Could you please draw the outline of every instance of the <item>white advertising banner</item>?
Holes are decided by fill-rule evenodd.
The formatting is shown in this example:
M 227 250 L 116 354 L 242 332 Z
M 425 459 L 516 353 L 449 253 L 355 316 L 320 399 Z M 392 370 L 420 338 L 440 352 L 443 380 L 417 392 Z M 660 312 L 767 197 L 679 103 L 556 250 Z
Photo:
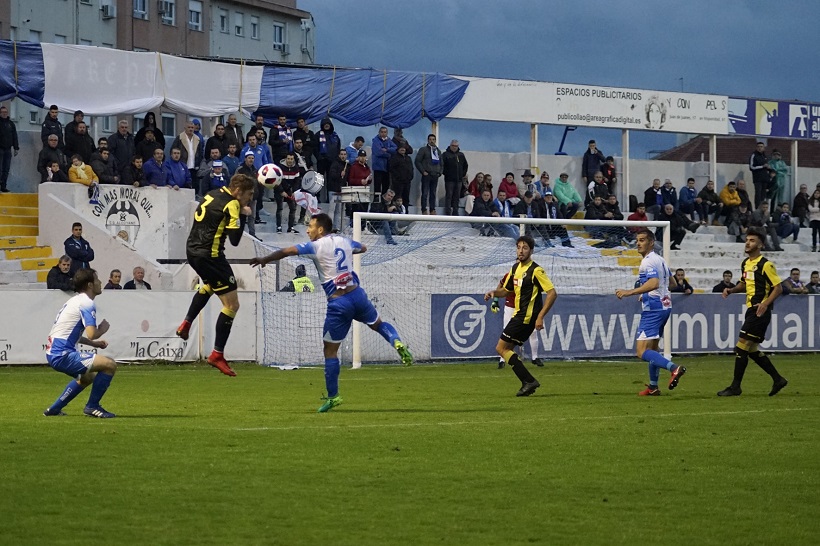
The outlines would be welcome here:
M 728 133 L 728 96 L 723 96 L 557 83 L 481 78 L 467 78 L 471 82 L 464 97 L 448 117 L 466 119 L 615 128 L 623 129 L 721 135 Z

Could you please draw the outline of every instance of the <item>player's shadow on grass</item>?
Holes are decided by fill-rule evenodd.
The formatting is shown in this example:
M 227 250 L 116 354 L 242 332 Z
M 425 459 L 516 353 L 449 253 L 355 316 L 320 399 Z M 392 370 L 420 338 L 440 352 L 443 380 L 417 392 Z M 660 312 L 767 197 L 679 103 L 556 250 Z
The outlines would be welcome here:
M 339 413 L 418 413 L 420 414 L 429 413 L 505 413 L 508 409 L 496 408 L 482 408 L 460 409 L 432 409 L 410 408 L 394 408 L 372 409 L 354 409 L 346 408 L 339 411 Z
M 116 418 L 117 421 L 122 420 L 151 419 L 189 419 L 199 417 L 195 415 L 175 414 L 135 414 L 130 415 L 118 415 Z

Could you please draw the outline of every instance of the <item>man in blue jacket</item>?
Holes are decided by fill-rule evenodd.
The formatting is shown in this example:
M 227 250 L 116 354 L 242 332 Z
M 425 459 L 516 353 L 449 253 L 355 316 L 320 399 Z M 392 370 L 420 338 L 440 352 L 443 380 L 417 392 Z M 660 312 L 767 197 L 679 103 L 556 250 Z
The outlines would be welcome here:
M 377 136 L 372 139 L 372 168 L 374 175 L 374 191 L 382 194 L 386 193 L 390 186 L 390 181 L 388 167 L 389 158 L 397 153 L 397 146 L 392 140 L 388 138 L 388 129 L 385 127 L 381 127 Z
M 81 222 L 76 222 L 72 224 L 72 236 L 64 241 L 65 254 L 71 258 L 71 262 L 68 274 L 73 277 L 74 273 L 80 269 L 85 268 L 90 268 L 90 262 L 94 260 L 94 252 L 89 243 L 82 236 L 83 228 Z

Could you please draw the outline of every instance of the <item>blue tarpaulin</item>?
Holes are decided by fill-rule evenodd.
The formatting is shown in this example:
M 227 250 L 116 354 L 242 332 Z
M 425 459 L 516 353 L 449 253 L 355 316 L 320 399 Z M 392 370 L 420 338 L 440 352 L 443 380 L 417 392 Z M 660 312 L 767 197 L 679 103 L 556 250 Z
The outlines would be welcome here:
M 35 43 L 22 42 L 0 41 L 0 101 L 5 101 L 17 96 L 26 102 L 42 108 L 44 107 L 45 77 L 44 72 L 43 53 L 40 45 Z

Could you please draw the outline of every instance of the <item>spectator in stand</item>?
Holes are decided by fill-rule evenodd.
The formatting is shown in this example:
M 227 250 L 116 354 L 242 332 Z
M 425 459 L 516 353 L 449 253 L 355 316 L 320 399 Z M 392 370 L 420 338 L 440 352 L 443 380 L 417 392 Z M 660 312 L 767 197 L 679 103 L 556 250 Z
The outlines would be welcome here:
M 695 188 L 695 180 L 691 177 L 687 179 L 687 185 L 680 190 L 678 197 L 678 210 L 689 217 L 692 221 L 696 221 L 697 219 L 695 215 L 696 201 L 699 205 L 700 201 L 697 196 L 697 191 Z
M 94 260 L 94 252 L 89 243 L 82 236 L 83 228 L 81 222 L 76 222 L 72 224 L 72 235 L 64 241 L 65 254 L 71 258 L 71 264 L 69 269 L 69 273 L 72 277 L 79 269 L 90 268 L 90 262 Z
M 500 212 L 496 205 L 497 200 L 493 200 L 492 196 L 489 190 L 485 190 L 482 194 L 480 198 L 475 201 L 471 216 L 476 217 L 501 217 Z M 498 224 L 480 223 L 471 225 L 479 230 L 479 235 L 484 236 L 492 236 L 501 235 L 516 238 L 517 234 L 516 230 L 509 224 Z
M 820 294 L 820 272 L 816 271 L 812 271 L 810 275 L 810 282 L 806 286 L 808 294 Z
M 820 237 L 820 187 L 813 192 L 808 204 L 808 212 L 809 226 L 812 231 L 812 252 L 816 252 L 818 247 L 818 237 Z
M 229 144 L 234 144 L 237 150 L 241 150 L 244 144 L 244 136 L 241 128 L 237 123 L 237 119 L 235 114 L 230 114 L 228 117 L 228 121 L 225 127 L 225 135 Z
M 483 189 L 483 183 L 485 175 L 479 171 L 470 182 L 467 189 L 469 194 L 465 202 L 465 214 L 469 216 L 474 205 L 475 199 L 479 198 Z
M 247 142 L 240 154 L 241 157 L 246 158 L 248 150 L 254 154 L 254 166 L 257 170 L 266 164 L 273 163 L 268 146 L 263 146 L 257 142 L 257 138 L 255 134 L 253 135 L 248 135 Z
M 145 272 L 144 268 L 137 266 L 132 270 L 133 279 L 125 283 L 123 287 L 124 290 L 152 290 L 151 286 L 148 282 L 144 281 Z
M 194 188 L 198 195 L 203 195 L 208 191 L 203 191 L 199 186 L 197 177 L 197 171 L 199 164 L 197 160 L 197 152 L 200 146 L 200 142 L 199 137 L 194 134 L 194 123 L 190 121 L 185 124 L 184 131 L 177 136 L 171 145 L 172 149 L 177 148 L 180 152 L 180 159 L 189 172 L 190 186 Z M 265 163 L 260 163 L 259 167 Z M 265 162 L 270 164 L 270 161 Z
M 50 146 L 48 142 L 48 138 L 51 134 L 57 136 L 57 145 L 56 147 L 62 151 L 64 147 L 64 142 L 63 138 L 64 134 L 63 127 L 58 117 L 59 115 L 59 110 L 57 106 L 52 104 L 49 108 L 49 111 L 41 126 L 41 140 L 44 147 Z
M 755 208 L 758 208 L 761 202 L 765 200 L 767 187 L 770 179 L 769 172 L 769 160 L 765 153 L 765 144 L 762 142 L 758 142 L 755 149 L 750 158 L 749 166 L 752 173 L 753 182 L 755 189 Z
M 390 184 L 396 195 L 409 198 L 410 187 L 414 173 L 414 167 L 413 162 L 407 153 L 408 144 L 398 144 L 397 153 L 390 158 L 388 165 L 390 176 Z
M 141 156 L 135 155 L 128 166 L 123 172 L 121 182 L 123 185 L 127 185 L 135 187 L 142 187 L 147 185 L 143 165 L 143 160 Z
M 741 202 L 738 208 L 737 214 L 733 216 L 732 220 L 728 227 L 728 234 L 736 236 L 736 242 L 744 242 L 746 234 L 749 228 L 752 224 L 752 213 L 749 211 L 746 203 Z
M 294 151 L 297 162 L 298 165 L 306 170 L 314 170 L 313 159 L 312 154 L 307 154 L 303 141 L 301 136 L 297 137 L 295 136 L 293 141 Z
M 723 205 L 723 212 L 725 216 L 725 220 L 724 225 L 727 226 L 737 222 L 737 218 L 738 208 L 742 201 L 736 190 L 736 182 L 730 181 L 721 191 L 719 196 Z
M 393 135 L 392 140 L 397 147 L 401 144 L 405 144 L 405 151 L 408 156 L 413 154 L 413 149 L 407 140 L 403 135 L 403 129 L 396 127 Z
M 645 211 L 646 211 L 645 204 L 643 203 L 638 203 L 635 211 L 627 217 L 627 221 L 648 221 L 648 218 Z M 637 226 L 633 226 L 627 228 L 630 233 L 634 234 L 638 232 L 642 228 Z
M 799 268 L 792 268 L 790 272 L 790 276 L 782 282 L 783 294 L 795 294 L 797 295 L 808 294 L 808 289 L 803 281 L 800 280 L 800 272 Z
M 499 188 L 494 204 L 498 211 L 499 211 L 500 217 L 507 218 L 513 218 L 513 206 L 511 202 L 507 199 L 506 193 L 503 189 Z
M 398 229 L 395 221 L 373 221 L 372 223 L 375 229 L 384 235 L 386 243 L 390 245 L 397 245 L 397 243 L 393 238 L 394 235 L 398 235 Z M 381 202 L 374 205 L 375 212 L 393 214 L 397 213 L 397 208 L 393 201 L 396 194 L 392 189 L 388 189 L 382 196 Z
M 93 196 L 95 190 L 91 189 L 99 183 L 98 177 L 90 166 L 84 163 L 79 155 L 77 154 L 71 157 L 72 165 L 68 171 L 68 181 L 74 183 L 79 183 L 89 187 L 89 196 Z
M 0 106 L 0 192 L 6 193 L 10 191 L 7 187 L 7 183 L 10 170 L 12 156 L 17 157 L 19 150 L 19 142 L 15 123 L 9 117 L 9 109 L 5 106 Z
M 713 220 L 712 225 L 720 225 L 718 218 L 722 215 L 723 207 L 724 206 L 719 196 L 714 189 L 714 182 L 709 180 L 704 188 L 699 192 L 698 196 L 701 200 L 700 206 L 701 208 L 700 214 L 702 219 L 701 224 L 704 225 L 708 224 L 708 220 L 709 214 L 713 214 Z
M 54 161 L 47 167 L 48 177 L 46 182 L 69 182 L 69 179 L 65 172 L 61 169 L 59 163 Z
M 100 137 L 97 141 L 97 151 L 108 148 L 108 144 L 107 139 L 106 137 Z
M 196 149 L 195 165 L 199 165 L 205 155 L 204 151 L 206 140 L 204 136 L 201 131 L 202 125 L 201 121 L 197 118 L 193 118 L 191 121 L 194 126 L 194 134 L 199 138 L 199 144 L 197 150 Z
M 164 147 L 156 140 L 154 130 L 150 128 L 144 131 L 141 129 L 143 139 L 135 144 L 136 154 L 143 158 L 143 161 L 147 163 L 154 155 L 155 150 L 159 149 L 164 151 Z
M 669 291 L 675 293 L 682 293 L 688 295 L 692 294 L 695 290 L 693 288 L 685 277 L 685 271 L 679 267 L 670 279 L 669 286 Z
M 198 178 L 203 181 L 203 185 L 206 193 L 212 189 L 211 182 L 208 177 L 208 176 L 212 171 L 214 161 L 221 160 L 220 152 L 218 148 L 212 148 L 209 152 L 209 154 L 200 164 L 197 174 Z
M 781 196 L 786 185 L 786 178 L 789 173 L 789 167 L 782 159 L 781 153 L 776 149 L 774 149 L 768 165 L 770 177 L 767 186 L 767 193 L 766 197 L 771 203 L 776 203 Z
M 733 273 L 729 270 L 725 270 L 722 275 L 722 281 L 713 287 L 712 293 L 723 293 L 724 289 L 732 289 L 736 283 L 732 282 Z
M 274 163 L 279 163 L 285 159 L 287 153 L 293 151 L 293 132 L 287 123 L 287 115 L 283 113 L 279 113 L 277 120 L 277 124 L 271 128 L 270 135 L 268 139 L 268 143 L 271 148 L 271 155 Z M 260 140 L 257 132 L 257 140 L 264 143 L 264 140 Z
M 769 251 L 783 251 L 780 245 L 780 239 L 777 234 L 776 223 L 773 222 L 769 213 L 769 202 L 763 201 L 752 214 L 752 227 L 762 227 L 768 236 L 768 240 L 764 242 L 764 250 Z
M 110 273 L 108 282 L 104 287 L 104 289 L 109 289 L 120 290 L 123 288 L 120 284 L 121 280 L 121 271 L 118 269 L 113 269 Z
M 246 224 L 250 235 L 256 237 L 255 224 L 267 224 L 260 219 L 259 212 L 261 208 L 256 205 L 264 198 L 264 187 L 257 181 L 254 187 L 253 197 L 248 205 L 254 213 L 254 221 L 248 218 Z M 236 174 L 241 174 L 257 180 L 257 169 L 254 165 L 255 156 L 253 151 L 249 151 L 245 152 L 244 161 L 236 170 Z
M 224 168 L 222 160 L 214 160 L 210 169 L 206 176 L 206 180 L 209 180 L 210 190 L 218 189 L 228 185 L 229 179 L 223 171 Z
M 64 172 L 67 168 L 67 163 L 65 155 L 59 146 L 59 139 L 56 135 L 52 134 L 47 136 L 47 145 L 39 152 L 37 165 L 37 169 L 41 176 L 41 182 L 47 181 L 48 177 L 48 168 L 53 162 L 57 162 Z
M 240 164 L 240 159 L 237 155 L 237 146 L 233 143 L 229 143 L 227 147 L 227 154 L 222 159 L 225 171 L 229 179 L 235 174 Z
M 674 210 L 674 207 L 670 204 L 666 204 L 661 212 L 656 218 L 657 221 L 670 221 L 670 226 L 671 250 L 680 250 L 679 246 L 684 238 L 687 229 L 694 233 L 700 226 L 699 224 L 690 220 L 683 214 Z M 656 241 L 662 241 L 663 227 L 656 228 Z
M 275 198 L 277 207 L 276 214 L 277 233 L 282 233 L 281 220 L 284 202 L 286 202 L 289 210 L 288 217 L 288 226 L 287 233 L 300 233 L 295 228 L 297 205 L 293 197 L 293 193 L 297 190 L 301 188 L 301 181 L 305 172 L 297 165 L 294 152 L 291 151 L 286 153 L 285 157 L 279 164 L 283 172 L 282 181 L 275 189 Z
M 536 201 L 534 193 L 528 190 L 522 199 L 516 206 L 513 211 L 514 216 L 533 218 L 539 218 L 560 219 L 560 214 L 552 192 L 551 190 L 547 190 L 542 199 Z M 552 224 L 544 226 L 527 226 L 527 235 L 532 230 L 536 231 L 544 238 L 545 246 L 550 247 L 554 246 L 549 239 L 556 236 L 561 242 L 562 246 L 569 248 L 573 248 L 565 226 Z
M 678 203 L 678 198 L 677 191 L 673 184 L 671 180 L 667 178 L 664 182 L 664 184 L 661 189 L 662 203 L 664 205 L 668 204 L 672 204 L 674 209 L 677 211 L 679 210 Z
M 151 132 L 154 140 L 158 143 L 160 147 L 164 149 L 166 142 L 165 137 L 156 122 L 156 115 L 152 112 L 147 112 L 143 119 L 142 127 L 136 134 L 134 138 L 134 143 L 136 147 L 147 138 L 147 132 Z M 143 158 L 146 160 L 144 155 Z
M 609 194 L 615 194 L 615 186 L 617 182 L 617 172 L 613 156 L 606 156 L 606 162 L 602 165 L 601 170 L 604 180 L 608 188 Z
M 430 133 L 427 138 L 427 144 L 419 150 L 414 161 L 415 167 L 422 174 L 421 183 L 421 212 L 423 215 L 430 214 L 436 214 L 437 188 L 438 180 L 442 173 L 442 167 L 441 160 L 442 154 L 436 143 L 436 136 Z M 463 172 L 466 173 L 466 167 Z
M 621 210 L 620 210 L 616 195 L 610 194 L 603 203 L 606 212 L 603 219 L 620 221 L 624 220 L 624 216 Z M 633 238 L 630 232 L 625 228 L 617 226 L 611 226 L 607 228 L 608 232 L 608 238 L 623 242 L 629 244 Z
M 663 207 L 663 198 L 661 190 L 661 180 L 657 178 L 652 181 L 652 186 L 645 190 L 643 203 L 645 204 L 647 213 L 651 214 L 655 217 L 657 217 Z
M 577 191 L 568 181 L 568 173 L 561 173 L 553 191 L 556 199 L 558 200 L 561 217 L 569 219 L 574 217 L 582 204 L 582 200 L 580 195 Z
M 587 220 L 604 220 L 607 213 L 607 211 L 600 196 L 596 195 L 585 209 L 585 214 L 584 218 Z M 609 228 L 595 225 L 590 225 L 583 227 L 593 238 L 600 239 L 607 239 L 608 229 Z
M 167 185 L 177 191 L 181 188 L 191 188 L 192 180 L 191 175 L 191 171 L 182 159 L 182 150 L 175 147 L 171 149 L 171 157 L 164 162 L 165 168 L 168 172 Z
M 783 242 L 790 242 L 786 240 L 789 236 L 793 236 L 792 243 L 797 243 L 800 226 L 794 223 L 790 212 L 788 203 L 783 202 L 781 206 L 781 211 L 778 217 L 777 233 Z
M 113 160 L 113 166 L 116 171 L 118 176 L 121 178 L 124 171 L 129 165 L 133 157 L 136 153 L 136 149 L 133 136 L 128 130 L 129 126 L 127 120 L 119 120 L 117 132 L 108 137 L 108 149 Z
M 349 168 L 346 149 L 340 149 L 337 156 L 336 160 L 330 165 L 326 179 L 330 208 L 329 212 L 336 230 L 342 228 L 342 216 L 344 209 L 344 203 L 341 202 L 341 197 L 342 187 L 347 185 L 347 177 Z
M 519 199 L 523 198 L 523 194 L 527 191 L 535 192 L 535 188 L 533 183 L 534 175 L 530 169 L 525 169 L 521 176 L 521 180 L 516 182 L 516 186 Z
M 794 197 L 792 209 L 794 216 L 799 219 L 799 227 L 807 227 L 806 221 L 808 217 L 809 199 L 808 189 L 806 184 L 801 184 L 798 192 Z
M 101 183 L 106 184 L 118 184 L 120 180 L 120 177 L 114 168 L 114 161 L 111 159 L 109 150 L 104 148 L 92 155 L 91 166 Z
M 603 153 L 597 149 L 597 145 L 595 140 L 590 140 L 588 144 L 588 148 L 585 152 L 582 159 L 582 167 L 581 171 L 582 175 L 582 181 L 586 187 L 593 179 L 595 173 L 601 171 L 602 165 L 607 162 Z
M 378 133 L 372 140 L 371 146 L 372 160 L 372 166 L 374 181 L 374 192 L 384 194 L 389 189 L 390 183 L 388 164 L 390 158 L 397 153 L 396 145 L 392 140 L 388 138 L 388 131 L 387 127 L 380 127 Z
M 70 124 L 66 126 L 65 147 L 64 152 L 68 158 L 76 154 L 80 156 L 83 162 L 88 163 L 90 162 L 92 154 L 96 151 L 93 138 L 87 134 L 87 125 L 82 121 Z
M 593 176 L 587 187 L 586 206 L 596 195 L 602 198 L 602 202 L 606 202 L 609 196 L 609 190 L 602 173 L 598 170 Z
M 745 180 L 739 179 L 737 182 L 737 186 L 736 190 L 741 200 L 741 203 L 745 203 L 749 211 L 753 210 L 752 209 L 752 203 L 750 197 L 746 188 Z
M 262 138 L 257 137 L 257 144 L 264 144 L 267 140 L 267 133 L 265 130 L 265 119 L 263 115 L 258 115 L 254 117 L 255 123 L 249 130 L 246 137 L 252 134 L 255 136 L 257 135 L 259 130 L 261 130 L 263 134 Z
M 317 164 L 313 160 L 314 154 L 314 148 L 313 148 L 315 137 L 314 133 L 308 126 L 304 117 L 301 116 L 296 119 L 296 127 L 293 131 L 294 146 L 297 140 L 301 140 L 303 144 L 303 151 L 301 152 L 305 157 L 307 162 L 311 165 Z M 318 163 L 317 165 L 317 172 L 325 176 L 327 172 L 318 171 Z
M 312 141 L 312 152 L 316 160 L 317 171 L 326 176 L 331 166 L 336 160 L 342 147 L 341 139 L 335 131 L 334 125 L 330 118 L 323 118 L 320 123 L 320 130 L 314 134 Z M 349 163 L 355 162 L 358 152 L 362 147 L 364 143 L 364 137 L 358 136 L 346 150 L 346 156 Z M 351 148 L 355 150 L 351 156 Z
M 153 151 L 153 157 L 148 161 L 144 163 L 143 170 L 145 178 L 145 184 L 154 188 L 167 186 L 169 175 L 168 168 L 164 161 L 164 153 L 162 149 L 158 148 Z
M 507 172 L 504 179 L 502 179 L 499 185 L 498 191 L 501 192 L 503 191 L 511 205 L 517 204 L 520 200 L 517 187 L 515 180 L 514 173 L 510 172 Z
M 552 191 L 550 183 L 550 176 L 546 171 L 542 171 L 541 175 L 539 180 L 533 183 L 531 188 L 528 187 L 529 190 L 539 194 L 542 196 L 546 193 L 547 190 Z
M 72 121 L 68 123 L 64 127 L 64 136 L 63 143 L 67 146 L 69 138 L 69 135 L 73 135 L 76 131 L 76 127 L 80 122 L 84 122 L 84 114 L 82 110 L 76 110 L 73 115 Z M 74 154 L 69 154 L 68 150 L 64 146 L 63 150 L 65 154 L 69 157 Z
M 348 163 L 352 165 L 352 164 L 357 162 L 358 153 L 362 148 L 364 144 L 365 140 L 363 136 L 357 136 L 346 148 Z
M 47 289 L 57 289 L 74 292 L 74 284 L 71 274 L 69 273 L 71 265 L 71 258 L 67 255 L 63 255 L 59 260 L 58 264 L 52 267 L 49 271 L 47 277 Z
M 224 157 L 227 153 L 228 142 L 225 133 L 225 128 L 224 124 L 218 123 L 215 127 L 213 135 L 207 139 L 204 150 L 204 157 L 211 157 L 211 150 L 216 149 L 219 151 L 219 158 Z

